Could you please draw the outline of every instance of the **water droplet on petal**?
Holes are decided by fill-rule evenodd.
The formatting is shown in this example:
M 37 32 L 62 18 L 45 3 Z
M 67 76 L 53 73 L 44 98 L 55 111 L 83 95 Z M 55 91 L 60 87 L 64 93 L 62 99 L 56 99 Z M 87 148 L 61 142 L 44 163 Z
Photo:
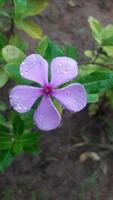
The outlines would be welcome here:
M 27 69 L 25 72 L 25 75 L 28 75 L 29 73 L 29 71 Z
M 27 107 L 26 106 L 22 109 L 27 110 Z
M 68 72 L 67 68 L 66 70 L 65 68 L 64 73 L 67 74 Z
M 59 76 L 62 77 L 63 75 L 62 71 L 61 73 L 60 71 Z
M 60 68 L 62 65 L 60 62 L 59 64 Z

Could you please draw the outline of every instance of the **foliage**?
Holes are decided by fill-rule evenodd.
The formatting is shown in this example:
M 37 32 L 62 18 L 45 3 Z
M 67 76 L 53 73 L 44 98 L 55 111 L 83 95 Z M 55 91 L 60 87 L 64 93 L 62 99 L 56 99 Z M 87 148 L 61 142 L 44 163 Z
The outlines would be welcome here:
M 21 76 L 19 72 L 21 62 L 26 56 L 26 51 L 30 46 L 24 41 L 18 35 L 13 33 L 12 28 L 12 24 L 18 28 L 23 30 L 30 36 L 35 39 L 40 39 L 37 44 L 33 53 L 37 53 L 41 55 L 50 63 L 53 58 L 59 56 L 68 56 L 78 61 L 79 65 L 79 73 L 78 77 L 71 82 L 77 82 L 81 83 L 85 86 L 87 93 L 87 98 L 89 103 L 96 103 L 89 109 L 93 114 L 92 108 L 97 108 L 97 102 L 101 101 L 103 95 L 106 97 L 110 105 L 113 107 L 113 91 L 112 93 L 113 85 L 113 25 L 109 25 L 105 27 L 102 26 L 98 20 L 90 16 L 88 20 L 91 29 L 91 33 L 95 43 L 95 49 L 91 50 L 86 50 L 85 55 L 87 58 L 87 63 L 80 64 L 78 58 L 78 52 L 77 48 L 70 44 L 65 44 L 62 48 L 46 36 L 42 37 L 43 35 L 41 28 L 33 21 L 30 17 L 38 14 L 49 5 L 47 0 L 13 0 L 13 6 L 7 14 L 5 7 L 8 1 L 2 0 L 0 3 L 0 16 L 2 16 L 3 22 L 1 20 L 0 27 L 0 88 L 2 88 L 7 82 L 10 79 L 14 81 L 19 84 L 25 84 L 34 85 L 34 83 L 23 78 Z M 39 144 L 41 137 L 40 133 L 34 129 L 32 118 L 35 109 L 40 101 L 37 101 L 30 111 L 24 114 L 18 114 L 15 112 L 9 112 L 8 108 L 4 101 L 0 101 L 0 171 L 4 170 L 5 168 L 9 166 L 15 157 L 23 152 L 36 153 L 40 153 L 40 148 Z M 62 108 L 54 99 L 54 105 L 56 106 L 60 113 L 62 113 Z M 12 34 L 8 37 L 6 37 L 6 33 L 11 30 Z M 7 27 L 2 27 L 4 23 L 4 20 L 6 20 Z

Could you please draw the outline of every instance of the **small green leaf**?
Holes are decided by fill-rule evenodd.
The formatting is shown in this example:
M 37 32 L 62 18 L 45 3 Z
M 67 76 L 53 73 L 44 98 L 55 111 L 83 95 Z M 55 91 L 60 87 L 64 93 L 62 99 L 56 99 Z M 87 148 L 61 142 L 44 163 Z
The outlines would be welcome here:
M 38 133 L 27 133 L 20 135 L 18 139 L 18 140 L 15 141 L 23 145 L 24 146 L 31 144 L 33 144 L 37 142 L 40 138 Z
M 7 82 L 8 80 L 8 76 L 6 72 L 5 73 L 4 69 L 0 68 L 0 88 L 4 86 Z
M 27 42 L 26 42 L 19 37 L 19 35 L 15 34 L 13 36 L 12 34 L 9 41 L 9 45 L 12 45 L 17 47 L 23 51 L 26 51 L 27 50 L 29 46 Z
M 15 142 L 12 149 L 13 153 L 15 153 L 17 155 L 23 152 L 23 146 L 19 143 L 17 143 Z
M 46 50 L 44 58 L 47 60 L 49 61 L 47 62 L 51 62 L 51 60 L 55 57 L 60 56 L 64 56 L 64 53 L 62 49 L 56 44 L 50 40 L 48 42 L 48 48 Z
M 77 59 L 77 48 L 72 46 L 71 44 L 66 44 L 64 48 L 65 55 L 74 59 Z
M 19 62 L 23 60 L 25 56 L 23 52 L 18 48 L 12 45 L 9 45 L 5 46 L 2 50 L 2 55 L 6 62 L 9 63 Z
M 94 56 L 92 51 L 90 50 L 86 50 L 84 53 L 86 57 L 93 58 Z
M 1 34 L 0 35 L 0 49 L 2 49 L 7 43 L 7 37 L 5 35 Z
M 33 82 L 28 80 L 27 80 L 21 77 L 20 72 L 20 64 L 14 63 L 8 63 L 10 64 L 6 64 L 4 68 L 7 74 L 14 80 L 18 83 L 23 84 L 28 84 L 28 85 Z
M 81 65 L 79 69 L 79 76 L 83 76 L 82 77 L 86 75 L 90 74 L 96 71 L 99 71 L 100 69 L 100 71 L 106 68 L 103 67 L 103 69 L 101 66 L 94 64 L 88 64 L 86 65 Z
M 90 94 L 97 93 L 105 91 L 111 88 L 113 88 L 113 72 L 110 70 L 104 70 L 102 71 L 97 71 L 85 76 L 78 78 L 77 82 L 79 82 L 83 84 L 84 84 L 85 87 L 89 95 Z
M 3 171 L 4 170 L 11 164 L 13 160 L 13 156 L 10 151 L 9 149 L 8 151 L 4 151 L 0 152 L 0 171 Z
M 3 134 L 2 132 L 0 133 L 0 150 L 5 150 L 5 149 L 8 149 L 11 148 L 12 144 L 11 136 L 7 134 Z M 1 130 L 2 131 L 2 130 Z
M 40 41 L 36 47 L 36 53 L 37 53 L 43 56 L 44 58 L 47 48 L 48 48 L 49 38 L 46 36 L 44 36 Z
M 2 133 L 8 133 L 9 132 L 9 128 L 6 126 L 6 124 L 3 123 L 0 123 L 0 134 L 2 134 Z M 2 121 L 2 122 L 4 122 Z M 3 120 L 3 119 L 2 119 Z M 1 121 L 0 122 L 1 122 Z
M 13 111 L 11 119 L 13 127 L 13 133 L 15 134 L 19 134 L 19 135 L 23 133 L 24 129 L 24 123 L 20 117 L 20 115 L 18 113 L 14 112 Z
M 41 39 L 43 36 L 43 32 L 41 28 L 32 20 L 28 19 L 26 19 L 19 21 L 15 21 L 17 28 L 18 28 L 24 31 L 31 37 L 34 39 Z
M 105 27 L 102 32 L 102 45 L 105 46 L 110 46 L 111 45 L 112 47 L 113 43 L 113 25 L 109 25 Z
M 92 33 L 92 35 L 99 45 L 103 44 L 102 43 L 102 35 L 101 35 L 103 28 L 98 20 L 92 17 L 89 17 L 88 20 Z
M 55 106 L 59 112 L 61 115 L 63 111 L 63 110 L 61 105 L 60 105 L 56 99 L 54 99 L 53 102 Z
M 89 95 L 88 96 L 88 100 L 87 98 L 88 103 L 95 103 L 99 101 L 99 94 L 91 94 Z
M 18 17 L 24 18 L 28 16 L 31 16 L 36 15 L 43 11 L 48 5 L 48 0 L 42 0 L 44 1 L 40 0 L 23 0 L 25 1 L 21 0 L 14 0 L 15 6 L 15 15 Z
M 5 117 L 0 113 L 0 124 L 2 124 L 2 125 L 6 123 Z
M 108 56 L 112 56 L 113 58 L 113 46 L 104 46 L 102 47 L 105 52 L 106 52 Z

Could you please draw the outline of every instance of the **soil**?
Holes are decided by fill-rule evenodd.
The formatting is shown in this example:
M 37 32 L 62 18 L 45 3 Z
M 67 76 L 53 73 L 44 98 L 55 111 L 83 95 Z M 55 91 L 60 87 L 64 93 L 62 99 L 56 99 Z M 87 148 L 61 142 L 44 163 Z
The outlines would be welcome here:
M 32 156 L 25 154 L 17 157 L 9 168 L 5 172 L 0 175 L 0 199 L 3 200 L 79 200 L 113 200 L 113 172 L 112 168 L 113 164 L 113 131 L 112 120 L 113 114 L 107 105 L 105 100 L 102 107 L 96 115 L 92 117 L 88 115 L 88 106 L 85 110 L 75 114 L 71 114 L 65 111 L 63 114 L 63 118 L 61 126 L 56 130 L 52 131 L 49 133 L 42 133 L 43 137 L 41 141 L 41 151 L 40 155 Z M 87 21 L 89 16 L 93 16 L 100 20 L 104 26 L 109 23 L 113 23 L 113 0 L 86 0 L 88 1 L 80 0 L 49 0 L 49 6 L 40 16 L 36 16 L 35 19 L 41 26 L 46 34 L 53 40 L 62 45 L 67 42 L 71 43 L 77 47 L 80 53 L 79 60 L 84 60 L 84 55 L 83 53 L 85 49 L 92 49 L 94 46 Z M 33 52 L 33 49 L 36 43 L 21 32 L 20 33 L 25 40 L 29 40 L 31 47 L 30 52 Z M 110 125 L 108 126 L 106 119 L 109 119 Z

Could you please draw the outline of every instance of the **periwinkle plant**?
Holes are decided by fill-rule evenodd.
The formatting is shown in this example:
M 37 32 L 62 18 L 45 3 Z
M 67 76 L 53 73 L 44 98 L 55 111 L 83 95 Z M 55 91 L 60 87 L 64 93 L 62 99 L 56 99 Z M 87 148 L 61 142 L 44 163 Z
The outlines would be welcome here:
M 63 56 L 61 57 L 57 57 L 53 59 L 50 66 L 51 80 L 48 79 L 49 73 L 49 67 L 47 61 L 41 56 L 37 54 L 32 54 L 25 58 L 25 59 L 20 66 L 20 75 L 26 79 L 31 80 L 39 84 L 41 86 L 39 87 L 23 85 L 19 85 L 13 88 L 10 93 L 10 101 L 11 105 L 17 112 L 22 113 L 29 111 L 38 98 L 42 96 L 42 99 L 39 105 L 34 114 L 34 120 L 39 129 L 47 131 L 54 129 L 59 126 L 61 121 L 61 117 L 59 112 L 54 105 L 52 101 L 51 97 L 53 97 L 64 107 L 68 110 L 74 112 L 78 112 L 86 106 L 87 102 L 87 95 L 84 86 L 79 83 L 74 83 L 67 86 L 59 88 L 59 86 L 70 81 L 76 77 L 78 73 L 78 68 L 77 63 L 74 59 L 67 57 Z

